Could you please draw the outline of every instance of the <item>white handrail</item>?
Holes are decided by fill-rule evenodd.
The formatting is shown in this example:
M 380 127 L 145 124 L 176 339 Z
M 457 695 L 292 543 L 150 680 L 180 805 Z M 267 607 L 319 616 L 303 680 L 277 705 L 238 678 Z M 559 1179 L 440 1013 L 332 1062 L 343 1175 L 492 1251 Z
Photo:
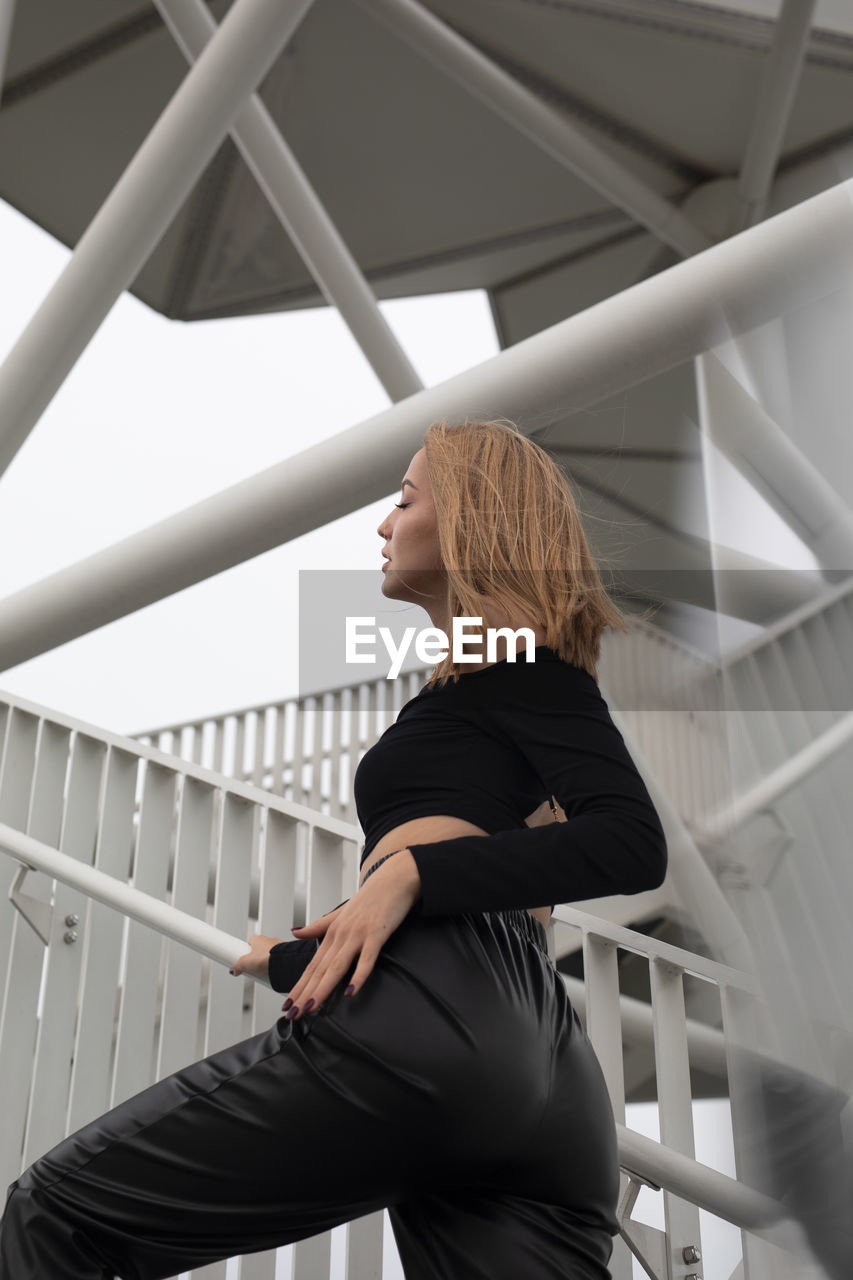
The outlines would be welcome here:
M 782 1233 L 773 1227 L 789 1217 L 787 1209 L 779 1202 L 759 1191 L 643 1135 L 621 1124 L 616 1123 L 620 1165 L 629 1173 L 636 1172 L 644 1178 L 728 1222 L 782 1245 Z
M 21 862 L 77 889 L 88 897 L 100 902 L 217 962 L 229 967 L 240 957 L 247 953 L 247 942 L 210 925 L 183 911 L 0 822 L 0 850 Z M 270 985 L 265 978 L 257 977 L 257 981 Z

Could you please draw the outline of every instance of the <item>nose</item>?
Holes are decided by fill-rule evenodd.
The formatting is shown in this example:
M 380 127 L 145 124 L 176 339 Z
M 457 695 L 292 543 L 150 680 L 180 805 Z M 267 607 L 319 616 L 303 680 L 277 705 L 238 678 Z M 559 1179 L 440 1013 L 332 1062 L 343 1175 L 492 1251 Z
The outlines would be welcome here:
M 390 536 L 389 529 L 390 514 L 389 516 L 384 517 L 378 526 L 376 532 L 384 541 Z

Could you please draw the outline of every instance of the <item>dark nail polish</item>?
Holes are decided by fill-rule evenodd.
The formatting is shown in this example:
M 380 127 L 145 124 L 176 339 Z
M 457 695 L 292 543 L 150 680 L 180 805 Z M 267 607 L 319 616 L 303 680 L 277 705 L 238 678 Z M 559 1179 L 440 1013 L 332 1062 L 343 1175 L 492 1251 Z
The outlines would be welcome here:
M 285 1015 L 285 1019 L 289 1020 L 293 1019 L 297 1015 L 299 1011 L 299 1005 L 294 1005 Z
M 282 1007 L 282 1011 L 286 1011 L 293 1005 L 293 1001 L 292 997 L 288 996 Z
M 354 989 L 354 984 L 350 983 L 345 990 L 344 995 L 346 996 L 350 996 L 354 993 L 355 987 Z
M 307 1012 L 315 1006 L 316 1002 L 315 997 L 311 997 L 304 1005 L 304 1012 Z

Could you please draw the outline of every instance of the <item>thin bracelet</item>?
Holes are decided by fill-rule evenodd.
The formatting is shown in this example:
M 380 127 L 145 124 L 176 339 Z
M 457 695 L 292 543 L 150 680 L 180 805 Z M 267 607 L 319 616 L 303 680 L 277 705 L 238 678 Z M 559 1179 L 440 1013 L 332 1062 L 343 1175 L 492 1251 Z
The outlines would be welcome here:
M 386 860 L 402 850 L 396 850 L 391 853 L 384 855 L 373 864 L 368 871 L 362 883 L 362 887 L 371 874 Z

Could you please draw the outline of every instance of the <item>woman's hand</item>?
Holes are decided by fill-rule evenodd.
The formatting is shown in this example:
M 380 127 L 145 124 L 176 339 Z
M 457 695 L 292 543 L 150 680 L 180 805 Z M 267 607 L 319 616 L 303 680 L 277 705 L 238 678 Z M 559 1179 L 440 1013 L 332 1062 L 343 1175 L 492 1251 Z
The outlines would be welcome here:
M 257 934 L 250 937 L 248 941 L 250 951 L 236 961 L 230 971 L 235 976 L 245 973 L 264 977 L 268 977 L 269 955 L 271 948 L 283 939 Z
M 289 1019 L 297 1019 L 305 1013 L 316 1011 L 351 968 L 354 960 L 359 960 L 344 995 L 356 994 L 367 979 L 386 940 L 403 921 L 420 894 L 420 879 L 413 856 L 405 847 L 376 869 L 351 899 L 329 916 L 323 916 L 293 931 L 298 938 L 323 936 L 323 941 L 282 1007 Z

